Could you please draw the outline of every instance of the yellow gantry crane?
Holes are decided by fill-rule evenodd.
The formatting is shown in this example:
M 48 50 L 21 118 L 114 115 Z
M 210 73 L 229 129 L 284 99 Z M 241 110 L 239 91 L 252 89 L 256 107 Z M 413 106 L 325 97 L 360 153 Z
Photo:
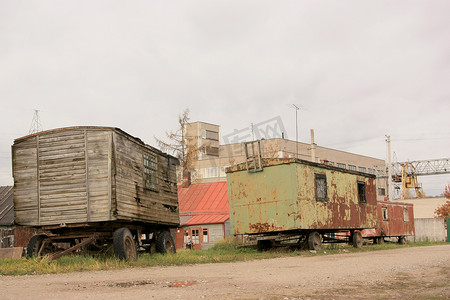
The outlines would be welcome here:
M 417 198 L 425 198 L 425 195 L 422 188 L 422 184 L 417 181 L 417 176 L 424 175 L 430 175 L 445 174 L 450 173 L 450 161 L 449 157 L 444 159 L 439 159 L 419 161 L 405 162 L 400 162 L 392 164 L 393 171 L 392 178 L 393 183 L 401 183 L 400 190 L 401 188 L 401 199 L 405 199 L 407 189 L 414 188 L 416 193 Z
M 401 166 L 401 176 L 397 176 L 393 178 L 393 181 L 399 183 L 401 182 L 401 200 L 405 199 L 406 191 L 410 188 L 414 188 L 416 193 L 416 197 L 419 198 L 423 198 L 426 196 L 425 195 L 422 188 L 422 184 L 418 182 L 416 174 L 415 176 L 416 171 L 415 167 L 409 163 L 403 163 Z M 413 173 L 408 173 L 408 167 L 413 170 Z

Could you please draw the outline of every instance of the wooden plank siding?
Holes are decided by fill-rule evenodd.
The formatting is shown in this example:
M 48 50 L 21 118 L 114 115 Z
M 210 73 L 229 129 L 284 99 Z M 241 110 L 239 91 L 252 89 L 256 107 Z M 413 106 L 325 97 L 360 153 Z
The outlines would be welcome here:
M 15 220 L 20 220 L 25 225 L 32 224 L 36 224 L 38 220 L 39 209 L 37 200 L 38 196 L 37 179 L 37 150 L 36 143 L 37 137 L 33 137 L 20 142 L 20 148 L 13 149 L 12 155 L 14 178 L 14 204 Z
M 104 127 L 73 127 L 53 130 L 18 139 L 13 144 L 13 167 L 16 223 L 21 225 L 38 226 L 110 221 L 134 221 L 173 225 L 179 224 L 175 166 L 169 164 L 169 156 L 116 128 Z M 151 153 L 157 157 L 157 189 L 149 189 L 145 187 L 143 153 Z
M 118 219 L 126 219 L 149 222 L 173 224 L 179 224 L 175 166 L 169 167 L 169 158 L 165 155 L 161 155 L 160 151 L 148 146 L 144 147 L 128 137 L 123 135 L 115 134 L 114 141 L 116 173 L 115 179 L 117 204 L 116 213 Z M 157 189 L 152 189 L 146 188 L 143 176 L 144 172 L 144 153 L 152 154 L 156 156 L 157 164 Z

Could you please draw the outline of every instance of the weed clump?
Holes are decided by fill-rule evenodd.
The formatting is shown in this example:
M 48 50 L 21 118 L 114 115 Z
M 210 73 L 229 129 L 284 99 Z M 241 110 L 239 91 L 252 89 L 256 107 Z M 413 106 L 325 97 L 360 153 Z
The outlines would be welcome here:
M 213 250 L 226 250 L 224 251 L 234 250 L 238 249 L 241 245 L 234 237 L 230 237 L 230 236 L 226 238 L 225 239 L 215 243 L 211 248 Z

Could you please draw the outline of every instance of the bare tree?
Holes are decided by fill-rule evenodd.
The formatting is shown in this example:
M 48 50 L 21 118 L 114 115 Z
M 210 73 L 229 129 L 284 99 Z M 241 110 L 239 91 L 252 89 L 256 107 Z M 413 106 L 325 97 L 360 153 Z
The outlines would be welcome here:
M 163 140 L 155 137 L 158 144 L 162 151 L 171 153 L 175 156 L 180 160 L 180 165 L 182 173 L 185 171 L 192 171 L 194 168 L 194 164 L 198 159 L 199 151 L 201 150 L 197 145 L 196 141 L 198 138 L 198 136 L 191 136 L 187 135 L 187 129 L 189 125 L 189 121 L 190 119 L 189 115 L 190 111 L 187 107 L 182 114 L 178 116 L 178 120 L 179 126 L 177 130 L 173 132 L 166 132 L 166 137 L 168 141 Z

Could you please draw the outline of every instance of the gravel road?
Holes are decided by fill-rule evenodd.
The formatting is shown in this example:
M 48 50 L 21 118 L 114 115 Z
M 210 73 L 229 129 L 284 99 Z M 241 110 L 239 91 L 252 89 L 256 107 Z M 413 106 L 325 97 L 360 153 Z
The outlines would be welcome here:
M 66 274 L 22 276 L 0 276 L 1 299 L 141 299 L 322 299 L 342 299 L 403 298 L 410 299 L 425 298 L 450 299 L 450 245 L 403 248 L 392 250 L 355 253 L 347 253 L 325 256 L 303 256 L 243 262 L 167 267 L 136 268 L 108 271 L 82 272 Z

